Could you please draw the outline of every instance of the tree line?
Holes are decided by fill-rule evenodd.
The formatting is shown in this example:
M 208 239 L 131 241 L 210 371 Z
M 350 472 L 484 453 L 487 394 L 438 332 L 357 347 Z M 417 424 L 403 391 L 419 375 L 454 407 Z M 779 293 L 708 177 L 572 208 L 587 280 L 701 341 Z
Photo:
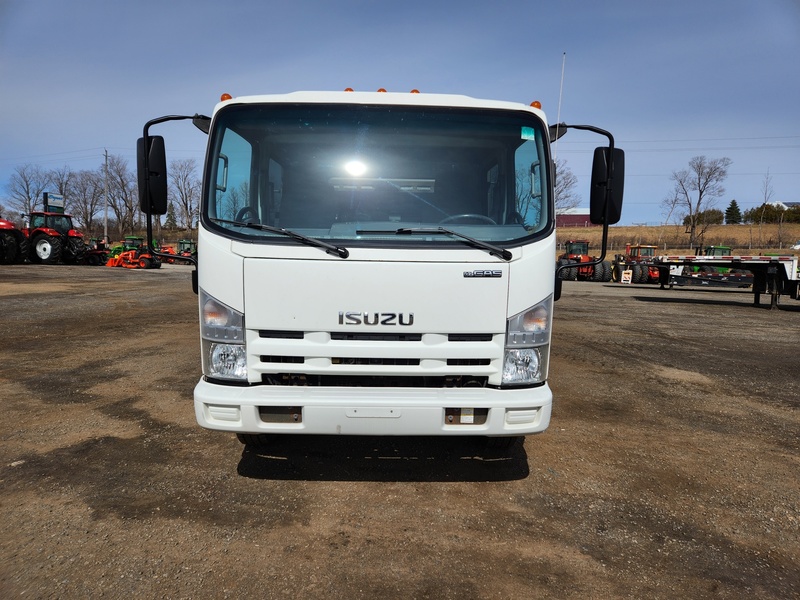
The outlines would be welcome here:
M 742 212 L 736 200 L 733 198 L 724 212 L 719 209 L 710 209 L 702 211 L 698 216 L 697 222 L 702 225 L 743 224 L 765 224 L 800 223 L 800 207 L 796 206 L 785 208 L 780 205 L 766 203 Z M 691 222 L 688 215 L 683 218 L 683 224 L 688 226 Z
M 19 165 L 15 168 L 6 187 L 5 206 L 0 205 L 0 216 L 14 222 L 21 215 L 43 209 L 43 196 L 45 192 L 63 195 L 66 211 L 73 216 L 76 225 L 90 235 L 102 229 L 107 217 L 108 227 L 121 237 L 143 228 L 145 216 L 139 209 L 137 177 L 124 158 L 117 155 L 108 155 L 107 161 L 94 170 L 72 170 L 69 166 L 48 170 L 34 164 Z M 163 228 L 193 230 L 197 222 L 201 188 L 195 159 L 178 159 L 170 162 L 168 173 L 169 205 Z M 162 225 L 159 218 L 157 226 Z

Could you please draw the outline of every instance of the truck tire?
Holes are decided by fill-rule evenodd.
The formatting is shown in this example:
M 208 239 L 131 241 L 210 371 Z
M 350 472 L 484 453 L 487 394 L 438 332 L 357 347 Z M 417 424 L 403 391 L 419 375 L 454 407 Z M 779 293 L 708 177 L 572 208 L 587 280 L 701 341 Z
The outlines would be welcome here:
M 34 238 L 31 248 L 31 257 L 33 261 L 43 264 L 53 264 L 60 261 L 62 250 L 61 240 L 57 237 L 41 234 Z
M 524 436 L 505 436 L 503 437 L 487 437 L 485 444 L 487 450 L 502 450 L 507 451 L 522 445 L 524 442 Z
M 246 446 L 256 448 L 263 448 L 269 445 L 271 438 L 271 436 L 267 434 L 249 434 L 237 433 L 236 436 L 239 441 Z

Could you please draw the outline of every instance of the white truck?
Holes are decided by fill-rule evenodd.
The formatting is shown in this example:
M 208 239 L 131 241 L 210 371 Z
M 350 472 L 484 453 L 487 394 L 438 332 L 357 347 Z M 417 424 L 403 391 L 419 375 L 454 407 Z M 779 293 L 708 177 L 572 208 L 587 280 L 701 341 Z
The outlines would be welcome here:
M 225 93 L 210 116 L 166 116 L 147 122 L 138 145 L 140 202 L 152 228 L 152 216 L 167 212 L 166 163 L 163 138 L 149 135 L 149 127 L 168 120 L 190 119 L 209 136 L 198 230 L 198 259 L 194 282 L 199 298 L 202 376 L 194 391 L 195 418 L 202 427 L 235 433 L 244 444 L 263 445 L 272 434 L 419 435 L 476 435 L 509 440 L 548 428 L 553 395 L 547 383 L 554 301 L 558 296 L 551 140 L 572 127 L 606 135 L 609 144 L 595 150 L 591 187 L 591 219 L 606 228 L 620 219 L 625 157 L 609 133 L 591 126 L 559 124 L 550 128 L 539 106 L 435 94 L 346 91 L 340 92 L 301 92 L 233 98 Z

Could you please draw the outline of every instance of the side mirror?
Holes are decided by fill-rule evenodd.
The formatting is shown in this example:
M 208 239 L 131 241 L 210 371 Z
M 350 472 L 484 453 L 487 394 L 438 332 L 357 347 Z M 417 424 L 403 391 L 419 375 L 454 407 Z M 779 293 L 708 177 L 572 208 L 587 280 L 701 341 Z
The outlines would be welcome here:
M 163 136 L 148 136 L 149 148 L 145 149 L 144 138 L 139 138 L 137 142 L 137 165 L 140 208 L 143 212 L 153 215 L 166 215 L 168 205 L 167 194 L 167 177 L 166 156 Z M 147 168 L 145 168 L 145 152 L 147 152 Z
M 593 224 L 610 225 L 617 223 L 621 217 L 624 183 L 624 151 L 615 147 L 612 153 L 608 147 L 595 148 L 592 171 L 590 201 L 590 220 Z

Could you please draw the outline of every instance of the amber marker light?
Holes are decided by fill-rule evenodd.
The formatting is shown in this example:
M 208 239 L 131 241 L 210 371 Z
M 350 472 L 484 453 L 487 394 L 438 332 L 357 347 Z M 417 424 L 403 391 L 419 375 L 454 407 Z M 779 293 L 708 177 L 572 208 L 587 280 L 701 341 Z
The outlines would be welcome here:
M 222 93 L 220 97 L 220 101 L 224 101 L 231 100 L 232 98 L 232 96 L 228 93 Z
M 354 91 L 353 88 L 349 87 L 344 89 L 345 92 L 352 92 Z
M 541 102 L 537 100 L 538 101 L 535 101 L 531 102 L 530 106 L 537 109 L 541 109 L 542 107 L 542 106 Z
M 417 89 L 413 89 L 409 92 L 412 94 L 418 94 L 421 92 Z
M 381 93 L 385 93 L 388 91 L 384 88 L 380 88 L 376 91 L 378 92 Z

